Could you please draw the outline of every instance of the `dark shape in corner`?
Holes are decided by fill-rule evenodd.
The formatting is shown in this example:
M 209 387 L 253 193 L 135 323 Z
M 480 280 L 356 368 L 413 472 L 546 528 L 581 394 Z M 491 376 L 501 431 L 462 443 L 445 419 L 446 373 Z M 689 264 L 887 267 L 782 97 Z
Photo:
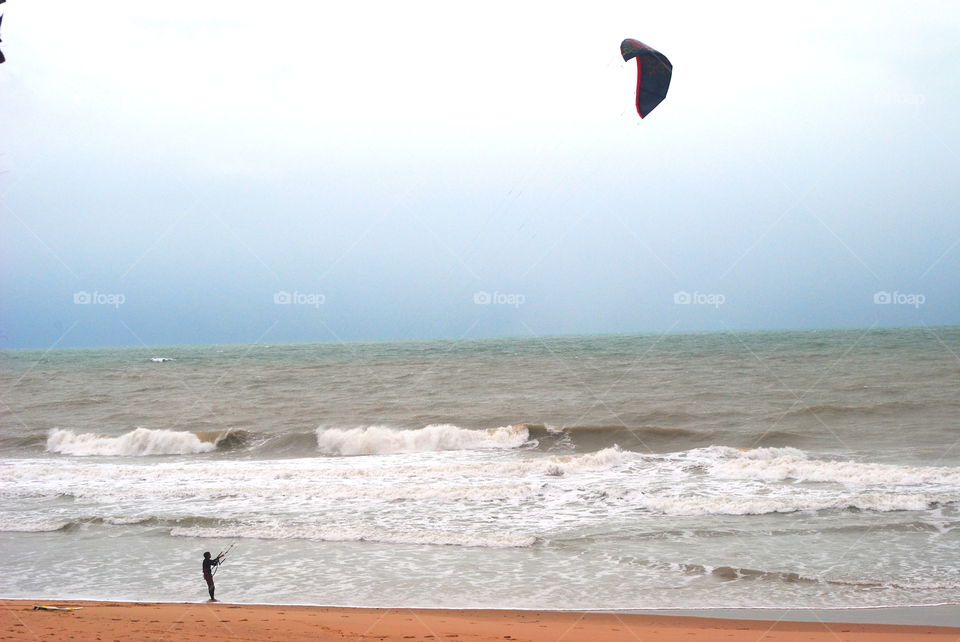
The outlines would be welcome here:
M 644 119 L 666 96 L 672 75 L 672 64 L 663 54 L 643 43 L 633 39 L 624 39 L 620 46 L 622 56 L 625 61 L 635 58 L 637 62 L 637 75 L 636 106 L 639 116 Z

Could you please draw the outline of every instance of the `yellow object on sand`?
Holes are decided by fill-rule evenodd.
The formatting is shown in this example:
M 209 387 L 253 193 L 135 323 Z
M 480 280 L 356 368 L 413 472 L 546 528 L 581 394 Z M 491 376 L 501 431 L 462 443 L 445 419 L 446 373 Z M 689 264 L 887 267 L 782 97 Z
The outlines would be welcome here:
M 67 611 L 78 610 L 83 607 L 65 607 L 45 605 L 34 605 L 32 610 L 63 610 Z

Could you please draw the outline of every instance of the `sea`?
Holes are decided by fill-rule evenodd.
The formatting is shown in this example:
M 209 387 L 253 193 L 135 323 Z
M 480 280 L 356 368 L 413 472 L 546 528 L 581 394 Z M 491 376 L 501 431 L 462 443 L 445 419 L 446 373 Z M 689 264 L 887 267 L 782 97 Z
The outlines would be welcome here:
M 203 553 L 230 550 L 215 578 L 218 598 L 227 602 L 392 607 L 478 607 L 532 609 L 844 608 L 960 604 L 960 333 L 958 327 L 553 337 L 385 342 L 62 349 L 0 352 L 0 598 L 198 601 L 208 598 L 200 567 Z

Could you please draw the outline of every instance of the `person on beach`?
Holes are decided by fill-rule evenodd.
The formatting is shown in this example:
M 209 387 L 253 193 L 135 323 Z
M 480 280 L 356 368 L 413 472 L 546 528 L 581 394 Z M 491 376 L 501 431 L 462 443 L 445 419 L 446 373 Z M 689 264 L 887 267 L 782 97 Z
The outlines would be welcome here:
M 206 551 L 203 555 L 203 576 L 207 584 L 208 590 L 210 597 L 210 601 L 216 601 L 214 596 L 215 590 L 212 568 L 218 566 L 224 555 L 223 553 L 219 554 L 216 558 L 211 558 L 211 553 Z

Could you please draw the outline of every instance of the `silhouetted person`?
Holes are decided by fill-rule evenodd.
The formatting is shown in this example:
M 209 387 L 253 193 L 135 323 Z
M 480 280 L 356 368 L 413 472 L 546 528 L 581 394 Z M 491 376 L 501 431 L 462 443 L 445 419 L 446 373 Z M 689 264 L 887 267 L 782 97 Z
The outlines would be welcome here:
M 216 558 L 211 558 L 211 553 L 206 551 L 203 555 L 204 559 L 202 564 L 203 572 L 203 576 L 207 584 L 210 597 L 210 601 L 216 601 L 214 596 L 215 590 L 212 568 L 218 566 L 224 555 L 223 553 L 219 554 Z

